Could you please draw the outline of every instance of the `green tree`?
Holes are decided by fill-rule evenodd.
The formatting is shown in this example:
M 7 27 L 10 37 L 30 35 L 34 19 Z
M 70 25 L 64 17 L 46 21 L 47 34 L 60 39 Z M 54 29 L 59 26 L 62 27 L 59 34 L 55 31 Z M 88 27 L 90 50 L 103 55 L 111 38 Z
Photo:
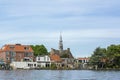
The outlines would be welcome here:
M 99 48 L 96 48 L 93 54 L 90 59 L 90 63 L 93 65 L 97 65 L 99 68 L 103 67 L 104 64 L 104 68 L 120 68 L 120 45 L 111 45 L 106 48 L 108 49 L 97 47 Z
M 34 53 L 35 56 L 42 55 L 48 55 L 48 52 L 45 46 L 43 45 L 31 45 L 32 49 L 33 49 Z
M 108 67 L 115 68 L 119 68 L 120 66 L 120 45 L 111 45 L 107 47 L 107 56 L 109 60 L 108 63 Z
M 103 64 L 104 66 L 103 61 L 103 60 L 106 56 L 106 50 L 107 49 L 103 48 L 97 47 L 99 48 L 96 48 L 92 55 L 90 59 L 90 64 L 95 65 L 99 66 L 97 67 L 99 68 L 103 68 Z

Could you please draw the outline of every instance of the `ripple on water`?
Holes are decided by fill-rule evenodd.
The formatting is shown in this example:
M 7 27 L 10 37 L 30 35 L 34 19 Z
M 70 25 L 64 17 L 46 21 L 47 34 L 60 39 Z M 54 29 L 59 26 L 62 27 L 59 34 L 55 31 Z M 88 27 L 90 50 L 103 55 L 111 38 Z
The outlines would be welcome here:
M 13 71 L 0 71 L 0 80 L 120 80 L 119 74 L 120 76 L 120 71 L 99 71 L 83 70 L 67 70 L 69 71 L 65 70 L 17 70 Z

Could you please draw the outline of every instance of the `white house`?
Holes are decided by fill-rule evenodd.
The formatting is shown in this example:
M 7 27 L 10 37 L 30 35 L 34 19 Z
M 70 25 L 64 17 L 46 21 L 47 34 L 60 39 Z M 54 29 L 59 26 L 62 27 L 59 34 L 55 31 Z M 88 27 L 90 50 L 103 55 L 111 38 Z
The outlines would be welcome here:
M 33 69 L 37 68 L 37 62 L 13 62 L 9 65 L 12 67 L 14 68 L 12 69 Z
M 89 62 L 89 58 L 85 57 L 83 58 L 78 58 L 78 60 L 77 58 L 78 62 L 83 63 L 88 63 Z
M 51 61 L 49 56 L 47 55 L 43 55 L 45 56 L 38 56 L 36 57 L 36 61 L 39 67 L 43 68 L 44 67 L 50 67 L 51 65 Z
M 84 57 L 83 58 L 79 58 L 77 59 L 78 67 L 81 69 L 87 69 L 88 68 L 87 63 L 89 63 L 89 59 L 91 58 Z

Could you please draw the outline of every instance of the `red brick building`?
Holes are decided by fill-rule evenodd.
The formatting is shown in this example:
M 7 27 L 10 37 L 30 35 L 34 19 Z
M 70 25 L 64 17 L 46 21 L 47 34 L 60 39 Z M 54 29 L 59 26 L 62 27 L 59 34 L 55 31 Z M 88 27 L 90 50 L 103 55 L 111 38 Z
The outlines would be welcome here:
M 52 62 L 59 63 L 63 62 L 62 61 L 62 60 L 59 55 L 55 54 L 50 54 L 50 58 Z
M 6 63 L 10 63 L 14 61 L 33 61 L 34 55 L 33 56 L 33 51 L 31 47 L 27 45 L 15 44 L 6 44 L 8 45 L 4 45 L 0 50 L 0 61 L 2 61 Z

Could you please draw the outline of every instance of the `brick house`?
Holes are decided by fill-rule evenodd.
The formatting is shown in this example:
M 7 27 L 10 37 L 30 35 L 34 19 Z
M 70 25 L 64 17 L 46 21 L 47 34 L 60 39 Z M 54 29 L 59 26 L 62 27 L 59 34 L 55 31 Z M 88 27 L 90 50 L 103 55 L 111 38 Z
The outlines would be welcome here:
M 27 45 L 15 44 L 7 44 L 3 46 L 0 50 L 0 61 L 3 61 L 5 63 L 10 63 L 14 61 L 19 61 L 17 62 L 26 61 L 33 61 L 34 55 L 33 56 L 33 51 L 31 47 Z
M 62 60 L 59 55 L 55 54 L 50 54 L 50 59 L 52 64 L 56 64 L 56 67 L 59 68 L 60 68 L 62 64 Z
M 62 61 L 59 55 L 55 54 L 50 54 L 50 56 L 51 62 L 56 63 L 61 63 Z

